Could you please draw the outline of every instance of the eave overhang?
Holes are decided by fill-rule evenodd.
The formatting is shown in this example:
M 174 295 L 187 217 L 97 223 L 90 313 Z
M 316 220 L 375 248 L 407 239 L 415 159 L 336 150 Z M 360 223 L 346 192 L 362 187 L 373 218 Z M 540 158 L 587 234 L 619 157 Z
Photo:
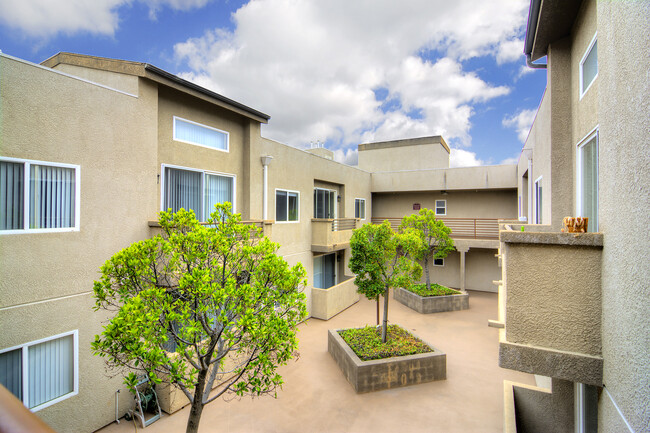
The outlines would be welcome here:
M 577 16 L 582 0 L 531 0 L 530 4 L 524 49 L 524 53 L 533 61 L 537 60 L 547 55 L 548 46 L 555 41 L 570 35 L 572 28 Z

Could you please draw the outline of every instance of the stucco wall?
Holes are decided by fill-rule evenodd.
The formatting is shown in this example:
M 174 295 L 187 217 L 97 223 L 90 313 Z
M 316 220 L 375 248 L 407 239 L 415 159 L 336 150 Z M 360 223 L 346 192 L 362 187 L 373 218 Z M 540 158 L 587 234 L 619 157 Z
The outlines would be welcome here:
M 359 168 L 373 172 L 404 170 L 414 170 L 440 168 L 449 168 L 449 151 L 440 143 L 440 137 L 427 137 L 418 139 L 404 140 L 398 140 L 390 142 L 364 144 L 359 147 Z
M 650 182 L 648 168 L 650 164 L 649 122 L 650 116 L 650 85 L 647 49 L 650 45 L 650 1 L 612 2 L 597 1 L 599 83 L 598 102 L 600 132 L 599 153 L 599 205 L 600 229 L 604 234 L 602 278 L 603 294 L 603 322 L 602 331 L 605 385 L 634 431 L 647 431 L 650 422 L 650 318 L 648 307 L 650 303 L 650 257 L 648 251 L 650 240 L 646 219 L 650 213 Z M 621 419 L 608 396 L 603 396 L 599 408 L 599 430 L 606 432 L 620 432 Z

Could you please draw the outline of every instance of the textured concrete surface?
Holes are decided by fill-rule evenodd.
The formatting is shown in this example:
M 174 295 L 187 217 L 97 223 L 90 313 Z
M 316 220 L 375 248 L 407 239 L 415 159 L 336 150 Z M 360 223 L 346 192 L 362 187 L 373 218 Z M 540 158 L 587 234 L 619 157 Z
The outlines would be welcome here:
M 328 334 L 328 351 L 339 366 L 345 376 L 357 393 L 373 392 L 382 390 L 415 385 L 432 381 L 446 379 L 446 354 L 430 345 L 431 352 L 391 358 L 363 361 L 357 356 L 340 335 L 338 330 L 329 329 Z
M 312 317 L 324 320 L 328 320 L 337 314 L 359 301 L 360 296 L 354 283 L 354 278 L 346 276 L 347 280 L 340 283 L 327 289 L 312 288 Z
M 423 297 L 401 288 L 394 289 L 394 299 L 412 309 L 422 314 L 436 313 L 440 312 L 465 310 L 469 308 L 469 297 L 468 293 L 456 295 Z
M 200 432 L 374 432 L 479 432 L 503 432 L 503 379 L 534 385 L 534 376 L 499 368 L 497 364 L 498 344 L 498 330 L 487 327 L 487 320 L 497 317 L 497 294 L 471 291 L 472 309 L 431 315 L 421 315 L 396 302 L 390 302 L 389 319 L 411 330 L 447 354 L 447 380 L 358 395 L 348 383 L 327 350 L 327 329 L 364 326 L 375 322 L 375 303 L 362 298 L 358 303 L 328 321 L 312 319 L 300 327 L 300 359 L 279 369 L 285 383 L 277 398 L 266 397 L 215 401 L 203 411 Z M 166 416 L 146 429 L 147 433 L 184 431 L 189 411 L 187 407 L 171 416 Z M 114 423 L 103 429 L 101 433 L 122 433 L 135 431 L 133 424 L 122 420 L 119 425 Z

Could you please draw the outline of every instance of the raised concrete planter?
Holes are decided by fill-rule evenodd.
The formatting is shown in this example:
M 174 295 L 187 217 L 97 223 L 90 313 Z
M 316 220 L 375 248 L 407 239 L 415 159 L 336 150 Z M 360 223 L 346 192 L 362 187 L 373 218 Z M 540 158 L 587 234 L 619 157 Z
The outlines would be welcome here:
M 312 288 L 312 309 L 311 316 L 318 319 L 327 320 L 359 301 L 359 295 L 356 287 L 354 283 L 354 278 L 349 278 L 345 281 L 327 289 Z
M 446 354 L 429 345 L 433 352 L 368 361 L 363 361 L 356 355 L 339 334 L 337 330 L 329 330 L 328 331 L 328 350 L 343 372 L 346 378 L 350 382 L 357 393 L 363 393 L 413 385 L 427 382 L 446 379 Z
M 402 288 L 395 288 L 393 292 L 393 298 L 410 308 L 420 313 L 425 314 L 450 311 L 455 311 L 469 309 L 469 296 L 467 293 L 455 295 L 437 296 L 423 297 Z

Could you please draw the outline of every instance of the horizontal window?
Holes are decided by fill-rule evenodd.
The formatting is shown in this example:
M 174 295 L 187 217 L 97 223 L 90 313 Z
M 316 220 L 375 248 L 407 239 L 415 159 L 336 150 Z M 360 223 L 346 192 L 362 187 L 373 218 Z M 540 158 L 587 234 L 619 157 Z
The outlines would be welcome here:
M 173 132 L 174 140 L 188 143 L 212 148 L 224 151 L 229 151 L 229 133 L 224 131 L 194 122 L 176 117 L 174 117 L 174 123 Z
M 235 212 L 235 177 L 231 175 L 225 175 L 198 170 L 184 169 L 173 167 L 163 166 L 164 178 L 162 196 L 162 210 L 170 209 L 175 212 L 181 209 L 192 210 L 200 221 L 206 221 L 213 211 L 216 204 L 230 202 Z
M 1 158 L 0 163 L 0 233 L 7 233 L 79 230 L 79 166 L 9 158 Z
M 365 199 L 355 199 L 355 218 L 364 219 L 365 219 Z
M 283 190 L 276 190 L 276 222 L 294 222 L 299 221 L 299 194 L 298 192 Z
M 433 263 L 434 266 L 444 266 L 444 258 L 434 258 Z
M 435 215 L 442 215 L 442 216 L 446 215 L 446 200 L 436 200 L 435 203 Z
M 25 404 L 29 408 L 36 411 L 72 396 L 78 394 L 78 339 L 77 330 L 68 333 L 14 347 L 0 351 L 0 383 Z

